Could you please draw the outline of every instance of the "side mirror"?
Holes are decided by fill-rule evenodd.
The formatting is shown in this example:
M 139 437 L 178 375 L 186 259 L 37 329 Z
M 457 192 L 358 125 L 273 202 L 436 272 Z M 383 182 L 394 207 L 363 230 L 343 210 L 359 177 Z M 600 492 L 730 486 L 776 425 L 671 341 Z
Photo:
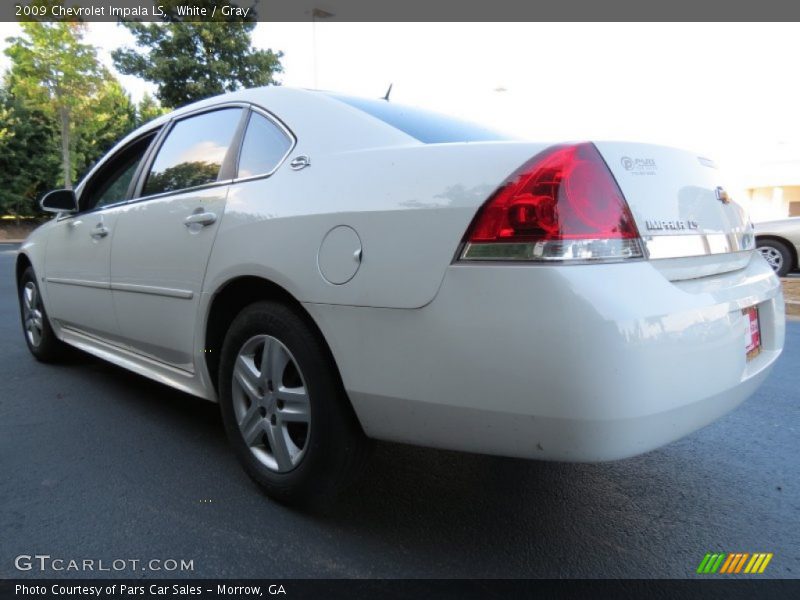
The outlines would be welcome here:
M 44 211 L 57 213 L 64 212 L 70 213 L 77 212 L 78 208 L 78 203 L 77 198 L 73 190 L 69 189 L 60 189 L 51 191 L 44 195 L 39 204 Z

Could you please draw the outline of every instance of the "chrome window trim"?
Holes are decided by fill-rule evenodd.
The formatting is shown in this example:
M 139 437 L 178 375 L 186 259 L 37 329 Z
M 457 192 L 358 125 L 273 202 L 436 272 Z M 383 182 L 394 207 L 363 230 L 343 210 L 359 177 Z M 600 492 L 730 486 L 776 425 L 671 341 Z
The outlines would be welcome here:
M 187 188 L 183 188 L 179 190 L 174 190 L 166 192 L 133 198 L 124 204 L 130 204 L 173 196 L 190 192 L 202 191 L 208 189 L 228 185 L 234 180 L 228 179 L 226 180 L 216 181 L 201 185 Z
M 98 160 L 75 186 L 74 191 L 79 198 L 83 193 L 85 188 L 88 183 L 106 164 L 132 145 L 136 143 L 149 135 L 155 135 L 143 158 L 147 158 L 148 154 L 170 121 L 159 123 L 155 120 L 137 129 L 125 136 Z M 124 146 L 120 146 L 124 140 L 131 136 L 131 139 Z
M 170 118 L 164 126 L 163 133 L 148 158 L 147 163 L 142 170 L 132 198 L 124 204 L 128 204 L 162 198 L 185 193 L 199 191 L 225 185 L 229 185 L 234 179 L 219 180 L 196 186 L 147 195 L 141 195 L 152 165 L 167 138 L 176 124 L 181 121 L 207 113 L 229 108 L 239 108 L 246 112 L 250 107 L 248 102 L 234 101 L 208 106 Z M 236 142 L 236 133 L 235 131 L 228 152 Z
M 154 148 L 160 141 L 168 123 L 157 128 L 152 127 L 112 154 L 109 152 L 92 170 L 84 179 L 76 189 L 79 210 L 74 213 L 67 213 L 68 218 L 102 212 L 106 209 L 122 206 L 131 202 L 134 198 L 143 167 L 148 163 Z M 113 203 L 97 206 L 84 210 L 80 210 L 81 198 L 88 184 L 104 166 L 116 158 L 123 152 L 150 135 L 154 135 L 144 153 L 129 185 L 126 194 L 127 198 Z
M 205 107 L 170 118 L 165 122 L 149 128 L 130 143 L 134 143 L 157 129 L 156 136 L 145 153 L 143 166 L 137 176 L 131 198 L 78 213 L 69 213 L 57 219 L 62 220 L 85 214 L 97 213 L 135 203 L 163 198 L 188 192 L 202 191 L 220 186 L 226 186 L 233 183 L 246 182 L 270 177 L 284 164 L 296 147 L 298 141 L 292 130 L 275 115 L 263 108 L 248 102 L 234 101 Z M 144 196 L 140 195 L 152 164 L 175 123 L 205 113 L 226 108 L 240 108 L 245 111 L 256 112 L 276 125 L 290 140 L 291 145 L 285 154 L 272 171 L 268 173 L 240 178 L 226 179 L 188 188 Z M 86 177 L 87 181 L 102 165 L 111 160 L 113 156 L 107 156 L 96 165 Z M 242 135 L 236 151 L 236 161 L 237 171 L 244 135 Z M 81 181 L 81 193 L 84 186 Z M 126 144 L 126 149 L 131 144 Z
M 297 139 L 293 132 L 276 116 L 261 107 L 251 104 L 250 107 L 251 114 L 255 113 L 265 118 L 277 127 L 287 138 L 290 142 L 290 145 L 286 152 L 271 171 L 241 178 L 237 177 L 231 181 L 236 183 L 245 182 L 270 177 L 284 164 L 297 145 Z M 238 148 L 236 160 L 236 170 L 238 175 L 239 164 L 241 159 L 241 153 L 245 137 L 249 128 L 250 122 L 248 116 L 248 122 Z
M 72 218 L 77 216 L 103 212 L 107 209 L 116 208 L 140 202 L 163 198 L 174 195 L 182 194 L 188 192 L 203 191 L 207 189 L 231 184 L 234 180 L 228 179 L 189 188 L 156 194 L 148 196 L 141 196 L 122 201 L 79 213 L 69 213 L 63 218 Z

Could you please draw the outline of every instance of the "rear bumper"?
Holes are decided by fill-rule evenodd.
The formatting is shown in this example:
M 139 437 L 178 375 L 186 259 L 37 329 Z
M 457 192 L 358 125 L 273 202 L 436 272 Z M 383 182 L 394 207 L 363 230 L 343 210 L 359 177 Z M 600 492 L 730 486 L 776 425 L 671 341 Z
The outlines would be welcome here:
M 663 445 L 703 427 L 744 401 L 763 382 L 784 344 L 784 310 L 779 281 L 761 258 L 754 255 L 745 268 L 733 273 L 675 283 L 665 278 L 656 262 L 577 266 L 454 265 L 448 269 L 437 297 L 422 309 L 402 310 L 308 305 L 332 348 L 355 409 L 365 431 L 372 437 L 444 448 L 521 457 L 581 461 L 611 460 L 635 455 Z M 764 351 L 748 363 L 744 351 L 745 325 L 742 308 L 758 305 Z

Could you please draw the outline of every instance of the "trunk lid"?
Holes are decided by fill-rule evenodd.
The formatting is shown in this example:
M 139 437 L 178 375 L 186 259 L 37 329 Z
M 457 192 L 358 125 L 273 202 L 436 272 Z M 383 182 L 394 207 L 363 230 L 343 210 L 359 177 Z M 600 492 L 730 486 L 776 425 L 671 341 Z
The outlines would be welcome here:
M 648 257 L 658 265 L 670 279 L 686 279 L 706 276 L 743 268 L 751 258 L 754 239 L 752 226 L 744 210 L 727 196 L 716 167 L 712 161 L 687 151 L 655 145 L 619 142 L 595 142 L 627 201 L 645 245 Z

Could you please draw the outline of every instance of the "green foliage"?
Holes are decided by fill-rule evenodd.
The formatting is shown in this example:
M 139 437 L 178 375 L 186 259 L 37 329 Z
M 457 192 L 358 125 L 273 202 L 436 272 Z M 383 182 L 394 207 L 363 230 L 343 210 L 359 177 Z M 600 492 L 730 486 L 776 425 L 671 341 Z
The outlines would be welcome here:
M 72 22 L 21 22 L 22 35 L 9 39 L 5 53 L 12 61 L 0 88 L 0 213 L 31 215 L 37 212 L 37 199 L 47 190 L 70 185 L 129 131 L 179 105 L 244 86 L 249 87 L 276 83 L 272 76 L 282 71 L 279 52 L 252 50 L 250 38 L 255 22 L 219 17 L 212 23 L 188 23 L 178 18 L 175 10 L 178 0 L 159 2 L 167 8 L 166 24 L 124 23 L 137 39 L 137 49 L 122 49 L 113 53 L 115 63 L 123 73 L 138 75 L 157 84 L 157 100 L 147 94 L 136 106 L 116 79 L 99 63 L 95 48 L 83 42 L 84 24 Z M 214 167 L 200 163 L 180 166 L 161 174 L 167 187 L 206 178 Z M 61 0 L 37 0 L 36 4 L 52 6 Z M 212 1 L 200 0 L 196 4 L 212 7 Z
M 158 85 L 157 96 L 163 105 L 175 108 L 208 97 L 239 88 L 275 84 L 274 75 L 283 71 L 280 62 L 283 53 L 270 50 L 253 50 L 249 39 L 256 22 L 221 16 L 218 10 L 214 22 L 184 22 L 177 14 L 175 6 L 181 4 L 181 0 L 168 0 L 158 3 L 165 7 L 165 23 L 123 22 L 124 26 L 135 36 L 138 49 L 122 48 L 112 53 L 115 66 L 122 73 L 139 76 Z M 214 2 L 210 0 L 197 0 L 192 5 L 208 7 L 210 13 Z
M 145 93 L 138 105 L 136 109 L 136 127 L 140 126 L 170 111 L 168 108 L 162 107 L 150 94 Z
M 60 166 L 58 133 L 51 120 L 43 111 L 29 108 L 4 89 L 0 89 L 0 165 L 0 214 L 9 214 L 24 216 L 35 214 L 38 208 L 36 201 L 41 194 L 52 188 L 59 175 Z
M 84 107 L 87 98 L 95 95 L 103 81 L 103 72 L 93 47 L 82 42 L 83 25 L 78 23 L 58 22 L 20 22 L 23 35 L 9 40 L 10 45 L 5 52 L 12 62 L 12 68 L 7 77 L 7 84 L 11 93 L 29 107 L 40 110 L 57 123 L 60 131 L 63 180 L 66 187 L 70 187 L 74 176 L 75 128 L 76 117 Z
M 94 48 L 81 42 L 83 31 L 78 23 L 22 23 L 23 35 L 10 39 L 6 54 L 12 59 L 11 68 L 6 74 L 0 102 L 0 212 L 24 215 L 34 214 L 37 209 L 36 198 L 46 191 L 58 187 L 69 186 L 120 139 L 140 123 L 145 113 L 148 118 L 163 110 L 150 98 L 137 107 L 110 72 L 99 64 Z
M 137 123 L 137 111 L 135 105 L 119 83 L 110 73 L 106 72 L 102 83 L 93 97 L 87 98 L 84 107 L 86 115 L 77 126 L 75 153 L 75 169 L 77 173 L 83 174 L 118 141 L 134 129 Z

